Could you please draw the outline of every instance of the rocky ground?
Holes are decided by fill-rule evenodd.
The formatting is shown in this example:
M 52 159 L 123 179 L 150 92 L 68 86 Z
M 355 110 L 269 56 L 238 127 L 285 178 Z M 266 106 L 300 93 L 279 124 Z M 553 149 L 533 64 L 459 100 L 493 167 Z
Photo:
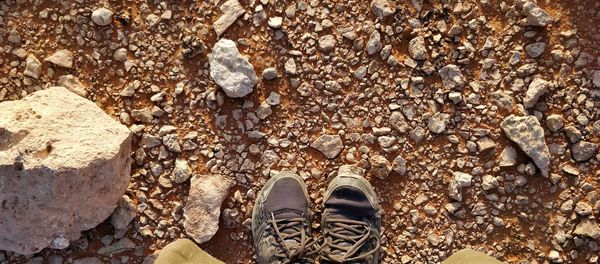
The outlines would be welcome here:
M 1 263 L 137 263 L 175 239 L 186 236 L 226 263 L 253 263 L 249 218 L 255 195 L 269 176 L 281 170 L 294 170 L 307 181 L 314 209 L 318 212 L 326 184 L 341 164 L 355 164 L 365 168 L 385 207 L 382 256 L 385 263 L 437 263 L 461 248 L 472 247 L 511 263 L 598 263 L 600 254 L 600 156 L 597 151 L 600 138 L 600 2 L 593 0 L 556 1 L 540 0 L 387 1 L 290 0 L 110 1 L 5 0 L 0 3 L 0 101 L 18 100 L 35 91 L 59 84 L 89 99 L 133 132 L 132 177 L 126 194 L 113 216 L 63 249 L 46 249 L 30 256 L 0 251 Z M 313 226 L 318 230 L 319 214 Z

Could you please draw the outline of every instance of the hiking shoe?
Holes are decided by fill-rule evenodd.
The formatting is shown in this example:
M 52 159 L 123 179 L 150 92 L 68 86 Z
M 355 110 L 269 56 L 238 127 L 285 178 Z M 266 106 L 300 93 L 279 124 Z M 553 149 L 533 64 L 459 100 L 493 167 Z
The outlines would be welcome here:
M 330 183 L 324 197 L 322 220 L 322 231 L 324 240 L 321 263 L 379 263 L 381 217 L 381 208 L 373 188 L 369 182 L 362 176 L 363 170 L 354 166 L 345 165 L 339 168 L 338 174 Z
M 267 181 L 258 196 L 254 206 L 252 218 L 252 230 L 254 246 L 257 254 L 257 260 L 258 264 L 285 263 L 314 263 L 309 257 L 317 254 L 319 250 L 317 243 L 312 237 L 311 226 L 311 216 L 308 193 L 304 182 L 301 177 L 291 172 L 282 172 Z

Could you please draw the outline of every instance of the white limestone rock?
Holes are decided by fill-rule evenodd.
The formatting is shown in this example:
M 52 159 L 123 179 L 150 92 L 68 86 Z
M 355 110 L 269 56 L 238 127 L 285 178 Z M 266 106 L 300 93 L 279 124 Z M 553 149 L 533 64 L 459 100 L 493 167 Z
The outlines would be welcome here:
M 7 250 L 27 255 L 35 253 L 53 244 L 57 246 L 64 245 L 64 240 L 76 240 L 81 236 L 80 231 L 93 228 L 111 215 L 126 189 L 130 178 L 131 133 L 127 128 L 107 115 L 94 103 L 71 92 L 63 87 L 53 87 L 30 94 L 21 100 L 0 103 L 0 189 L 0 234 L 0 250 Z

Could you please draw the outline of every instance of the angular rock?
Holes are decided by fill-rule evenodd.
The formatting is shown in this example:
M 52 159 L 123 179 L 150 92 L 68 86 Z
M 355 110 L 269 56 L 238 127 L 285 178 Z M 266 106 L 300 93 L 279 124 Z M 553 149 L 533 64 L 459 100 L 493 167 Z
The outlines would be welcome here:
M 189 196 L 185 205 L 183 214 L 185 219 L 183 224 L 186 234 L 195 240 L 199 244 L 206 242 L 212 238 L 218 231 L 221 206 L 228 193 L 230 188 L 234 185 L 234 181 L 227 177 L 220 175 L 195 175 L 190 182 Z
M 190 178 L 192 174 L 192 170 L 189 164 L 186 160 L 180 159 L 176 159 L 174 168 L 171 174 L 170 179 L 175 183 L 182 183 L 186 181 Z
M 579 162 L 583 162 L 586 161 L 595 155 L 598 150 L 598 144 L 590 142 L 585 141 L 581 140 L 583 141 L 579 141 L 571 146 L 571 152 L 574 159 Z
M 329 159 L 334 159 L 341 152 L 344 147 L 343 143 L 339 135 L 330 135 L 324 134 L 326 135 L 322 135 L 310 144 L 312 148 L 316 149 L 322 153 Z
M 241 6 L 238 0 L 229 0 L 223 4 L 219 9 L 224 13 L 213 23 L 213 27 L 218 37 L 220 37 L 227 29 L 230 26 L 241 16 L 245 13 L 245 9 Z
M 68 68 L 72 68 L 73 66 L 73 53 L 68 50 L 64 49 L 62 50 L 56 51 L 55 53 L 50 56 L 45 58 L 44 61 L 46 61 L 61 67 Z
M 543 96 L 547 91 L 547 87 L 548 89 L 549 82 L 546 81 L 540 78 L 535 78 L 530 84 L 523 100 L 523 104 L 526 109 L 532 108 L 537 102 L 541 96 Z
M 335 48 L 336 44 L 336 40 L 334 36 L 332 35 L 326 35 L 321 37 L 320 37 L 318 42 L 319 46 L 319 49 L 324 52 L 329 52 L 333 50 Z
M 99 26 L 109 26 L 112 21 L 113 11 L 110 10 L 105 8 L 98 8 L 92 12 L 91 18 L 94 23 Z
M 226 39 L 220 39 L 213 48 L 209 59 L 210 69 L 210 74 L 212 78 L 223 90 L 227 96 L 235 98 L 244 97 L 253 91 L 253 87 L 256 85 L 257 77 L 253 67 L 239 52 L 236 45 L 232 40 Z
M 515 165 L 517 163 L 516 158 L 517 158 L 517 154 L 516 149 L 511 146 L 506 146 L 501 153 L 499 159 L 500 160 L 499 165 L 502 167 L 507 167 Z
M 597 223 L 593 220 L 592 220 L 585 218 L 578 224 L 573 233 L 576 235 L 596 239 L 600 238 L 600 228 Z
M 374 30 L 371 34 L 369 39 L 367 43 L 367 54 L 372 55 L 378 52 L 382 49 L 381 38 L 381 36 L 378 30 Z
M 546 118 L 546 125 L 550 131 L 555 132 L 556 132 L 562 128 L 564 124 L 563 123 L 563 119 L 561 115 L 551 115 Z
M 531 157 L 535 164 L 540 170 L 544 177 L 549 177 L 549 172 L 550 156 L 549 149 L 545 142 L 544 131 L 539 122 L 534 116 L 519 117 L 512 115 L 503 120 L 501 124 L 502 129 L 509 139 L 518 144 L 521 149 L 530 157 Z
M 523 12 L 527 15 L 526 19 L 527 25 L 534 26 L 545 26 L 550 23 L 554 20 L 546 11 L 537 6 L 536 2 L 530 1 L 526 1 L 523 6 Z
M 392 166 L 390 163 L 384 156 L 380 155 L 375 155 L 370 158 L 369 161 L 371 168 L 370 170 L 372 175 L 377 178 L 382 179 L 386 179 L 388 176 L 390 172 Z
M 22 73 L 26 76 L 33 77 L 31 78 L 39 79 L 40 75 L 42 71 L 42 65 L 40 61 L 33 54 L 29 54 L 26 59 L 26 70 Z
M 373 0 L 370 5 L 371 9 L 371 10 L 375 16 L 381 19 L 381 18 L 385 18 L 391 16 L 396 12 L 396 8 L 395 4 L 391 1 L 387 0 Z
M 535 42 L 537 43 L 533 43 L 526 46 L 526 51 L 530 57 L 535 58 L 536 58 L 543 54 L 546 44 L 543 42 Z
M 406 162 L 404 158 L 399 155 L 393 160 L 392 167 L 392 169 L 400 175 L 402 176 L 406 174 L 407 169 L 406 166 Z
M 27 255 L 35 253 L 50 245 L 54 239 L 76 240 L 81 236 L 80 231 L 90 229 L 102 222 L 114 211 L 117 203 L 126 190 L 130 178 L 131 150 L 131 137 L 129 129 L 114 120 L 106 114 L 94 103 L 74 94 L 63 87 L 52 87 L 31 94 L 20 101 L 9 101 L 0 103 L 0 179 L 0 201 L 4 201 L 0 211 L 0 250 L 8 250 Z
M 441 133 L 445 131 L 450 119 L 450 115 L 445 113 L 436 113 L 428 119 L 428 125 L 427 123 L 429 130 L 433 133 Z
M 453 172 L 454 181 L 456 184 L 458 188 L 468 187 L 471 186 L 473 176 L 469 174 L 461 172 Z
M 465 79 L 460 70 L 458 66 L 453 64 L 449 64 L 439 69 L 438 73 L 442 79 L 443 84 L 446 89 L 452 90 L 458 88 L 462 88 L 465 84 Z
M 425 40 L 423 36 L 418 36 L 410 40 L 409 45 L 409 53 L 411 57 L 412 58 L 416 60 L 425 60 L 429 57 L 428 56 L 427 50 L 425 46 Z

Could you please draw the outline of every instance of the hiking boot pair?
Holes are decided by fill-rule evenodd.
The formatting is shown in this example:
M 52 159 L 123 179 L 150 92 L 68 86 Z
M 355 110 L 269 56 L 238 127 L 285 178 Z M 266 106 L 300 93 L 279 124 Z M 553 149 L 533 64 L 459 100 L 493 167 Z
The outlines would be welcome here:
M 378 263 L 379 259 L 381 216 L 381 208 L 373 188 L 367 180 L 362 177 L 362 169 L 352 166 L 345 165 L 340 168 L 336 177 L 330 182 L 324 197 L 321 229 L 322 237 L 318 239 L 313 239 L 311 227 L 311 214 L 308 193 L 304 182 L 301 177 L 291 172 L 282 172 L 268 180 L 258 196 L 253 209 L 252 230 L 258 264 L 285 263 L 314 263 L 314 258 L 320 255 L 321 263 Z

